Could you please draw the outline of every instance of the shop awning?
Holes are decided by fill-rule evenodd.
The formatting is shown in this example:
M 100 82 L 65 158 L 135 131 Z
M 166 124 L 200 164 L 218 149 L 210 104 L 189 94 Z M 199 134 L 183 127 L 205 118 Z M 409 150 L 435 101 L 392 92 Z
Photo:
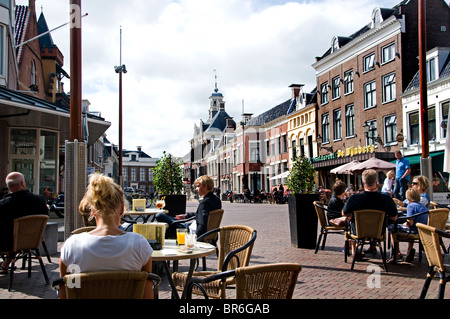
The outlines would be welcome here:
M 409 161 L 410 165 L 416 164 L 420 164 L 420 159 L 422 158 L 422 154 L 418 154 L 420 155 L 405 156 L 405 158 Z M 434 157 L 445 154 L 444 153 L 444 151 L 441 151 L 437 152 L 429 153 L 429 157 L 433 158 Z M 394 161 L 390 161 L 393 163 L 397 162 L 396 161 L 395 159 Z

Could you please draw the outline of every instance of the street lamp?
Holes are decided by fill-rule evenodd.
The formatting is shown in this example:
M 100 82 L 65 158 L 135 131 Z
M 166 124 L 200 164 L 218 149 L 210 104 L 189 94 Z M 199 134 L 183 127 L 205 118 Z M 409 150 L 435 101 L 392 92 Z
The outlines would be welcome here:
M 121 187 L 123 187 L 123 179 L 122 162 L 123 158 L 122 153 L 123 148 L 122 139 L 122 73 L 128 73 L 124 64 L 122 64 L 122 29 L 120 29 L 120 65 L 114 67 L 115 71 L 115 72 L 119 74 L 119 182 Z
M 367 139 L 369 139 L 369 135 L 370 132 L 376 129 L 375 128 L 374 122 L 370 122 L 370 124 L 367 122 L 365 122 L 363 126 L 364 133 Z M 376 137 L 372 136 L 370 138 L 373 139 L 374 144 L 375 143 L 379 143 L 385 150 L 386 151 L 390 151 L 390 146 L 385 146 L 383 141 L 379 134 Z

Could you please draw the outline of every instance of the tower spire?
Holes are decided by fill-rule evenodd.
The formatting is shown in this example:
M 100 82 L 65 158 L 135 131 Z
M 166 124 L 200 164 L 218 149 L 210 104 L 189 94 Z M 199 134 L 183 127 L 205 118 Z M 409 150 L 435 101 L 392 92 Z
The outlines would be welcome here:
M 217 79 L 216 69 L 214 69 L 215 77 L 215 87 L 214 91 L 217 93 L 218 92 Z

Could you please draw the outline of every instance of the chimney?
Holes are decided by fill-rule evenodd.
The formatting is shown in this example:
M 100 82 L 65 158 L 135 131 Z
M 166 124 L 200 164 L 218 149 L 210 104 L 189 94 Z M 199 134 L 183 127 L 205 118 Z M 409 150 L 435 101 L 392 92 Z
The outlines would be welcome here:
M 301 90 L 301 87 L 305 86 L 302 84 L 290 84 L 292 85 L 288 86 L 292 88 L 292 99 L 297 98 L 298 98 Z
M 140 152 L 142 148 L 142 146 L 137 146 L 137 150 Z

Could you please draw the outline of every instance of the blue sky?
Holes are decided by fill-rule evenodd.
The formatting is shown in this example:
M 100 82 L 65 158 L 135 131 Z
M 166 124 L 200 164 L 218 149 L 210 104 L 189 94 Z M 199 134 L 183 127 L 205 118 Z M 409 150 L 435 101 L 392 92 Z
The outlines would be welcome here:
M 392 7 L 401 1 L 373 0 L 270 1 L 266 0 L 160 0 L 144 1 L 93 0 L 81 2 L 83 14 L 89 13 L 82 21 L 83 76 L 83 97 L 91 102 L 91 111 L 100 111 L 103 117 L 112 124 L 106 133 L 111 143 L 118 144 L 118 77 L 113 67 L 119 65 L 120 31 L 122 27 L 122 61 L 128 71 L 123 77 L 123 148 L 130 150 L 140 146 L 152 157 L 160 157 L 164 150 L 176 156 L 183 156 L 189 152 L 194 125 L 208 119 L 209 97 L 214 89 L 214 70 L 216 70 L 219 90 L 224 96 L 227 111 L 236 121 L 240 121 L 243 101 L 245 112 L 257 115 L 290 98 L 289 84 L 305 83 L 305 91 L 311 91 L 315 86 L 315 72 L 311 65 L 329 48 L 334 35 L 349 35 L 370 22 L 371 11 L 376 7 Z M 50 30 L 67 22 L 69 17 L 69 1 L 35 0 L 38 17 L 42 7 Z M 52 37 L 65 57 L 64 70 L 70 71 L 70 51 L 69 30 L 66 26 L 53 32 Z M 27 5 L 29 0 L 16 0 L 17 5 Z M 70 82 L 65 80 L 65 90 L 69 92 Z

